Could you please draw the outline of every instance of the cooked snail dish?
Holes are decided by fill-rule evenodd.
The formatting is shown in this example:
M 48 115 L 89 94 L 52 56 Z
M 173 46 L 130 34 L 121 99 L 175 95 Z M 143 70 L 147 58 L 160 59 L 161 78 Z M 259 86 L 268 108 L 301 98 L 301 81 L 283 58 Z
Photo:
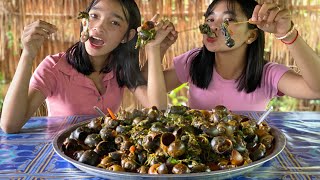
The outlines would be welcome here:
M 86 41 L 89 39 L 89 13 L 85 12 L 81 12 L 79 13 L 77 18 L 80 19 L 81 19 L 82 29 L 80 36 L 80 41 L 84 43 Z
M 199 29 L 202 34 L 206 34 L 210 37 L 216 37 L 214 33 L 212 31 L 209 25 L 207 24 L 201 24 L 200 26 L 199 24 Z
M 234 46 L 235 45 L 235 41 L 231 38 L 232 33 L 233 34 L 231 30 L 229 28 L 229 20 L 228 22 L 227 20 L 223 22 L 221 26 L 222 33 L 224 34 L 225 40 L 225 44 L 230 48 Z
M 82 163 L 112 171 L 123 172 L 129 172 L 153 174 L 178 174 L 207 172 L 228 169 L 249 164 L 262 158 L 272 153 L 275 144 L 274 137 L 270 132 L 271 127 L 265 122 L 257 125 L 256 120 L 246 116 L 232 113 L 225 106 L 216 106 L 212 111 L 191 109 L 185 106 L 173 106 L 164 111 L 160 111 L 155 107 L 147 109 L 129 111 L 121 111 L 115 115 L 95 118 L 88 123 L 79 127 L 70 134 L 64 141 L 62 147 L 63 152 L 69 157 Z
M 142 24 L 142 25 L 138 30 L 138 37 L 135 48 L 143 47 L 150 41 L 154 39 L 155 39 L 156 33 L 155 27 L 155 23 L 152 21 L 147 21 Z
M 235 45 L 235 41 L 231 37 L 233 33 L 229 28 L 229 22 L 230 21 L 226 20 L 221 24 L 220 30 L 221 28 L 221 31 L 224 36 L 225 40 L 225 44 L 230 48 L 231 48 Z M 205 23 L 206 24 L 203 24 L 199 25 L 199 29 L 202 34 L 205 34 L 212 38 L 216 37 L 216 36 L 215 32 L 212 31 L 209 25 Z

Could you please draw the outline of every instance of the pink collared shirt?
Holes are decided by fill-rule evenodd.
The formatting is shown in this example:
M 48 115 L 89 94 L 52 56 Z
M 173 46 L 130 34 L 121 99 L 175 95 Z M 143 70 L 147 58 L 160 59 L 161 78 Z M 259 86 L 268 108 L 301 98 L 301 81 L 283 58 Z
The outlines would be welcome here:
M 191 81 L 189 74 L 189 70 L 191 62 L 198 53 L 199 49 L 194 49 L 174 58 L 174 65 L 177 76 L 181 83 L 189 82 L 188 102 L 190 107 L 196 109 L 205 109 L 209 110 L 213 109 L 216 105 L 222 105 L 226 106 L 229 110 L 236 111 L 264 111 L 267 105 L 271 99 L 278 96 L 283 94 L 278 90 L 278 83 L 283 74 L 290 69 L 286 66 L 274 63 L 267 63 L 264 67 L 263 75 L 262 78 L 261 87 L 256 89 L 254 92 L 248 94 L 245 92 L 238 92 L 237 87 L 237 83 L 233 80 L 227 80 L 220 76 L 214 68 L 212 81 L 209 85 L 208 89 L 202 89 L 195 86 Z
M 48 110 L 48 116 L 86 115 L 97 115 L 97 112 L 92 108 L 95 106 L 99 107 L 102 111 L 106 113 L 108 107 L 114 112 L 118 111 L 121 104 L 124 89 L 119 87 L 114 73 L 112 72 L 105 74 L 103 81 L 106 91 L 102 96 L 100 94 L 92 80 L 80 73 L 69 64 L 68 63 L 65 57 L 65 53 L 59 53 L 59 54 L 48 56 L 42 61 L 36 69 L 30 81 L 30 87 L 40 91 L 45 96 Z

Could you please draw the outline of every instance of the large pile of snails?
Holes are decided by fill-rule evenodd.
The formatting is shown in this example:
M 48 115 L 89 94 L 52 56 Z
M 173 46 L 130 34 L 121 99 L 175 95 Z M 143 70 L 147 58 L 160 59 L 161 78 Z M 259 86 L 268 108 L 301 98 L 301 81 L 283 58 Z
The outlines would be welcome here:
M 122 111 L 112 118 L 108 116 L 92 119 L 89 123 L 79 127 L 71 133 L 69 137 L 65 139 L 62 146 L 63 152 L 68 156 L 77 161 L 90 165 L 113 171 L 119 171 L 154 174 L 176 174 L 202 172 L 207 172 L 231 168 L 248 164 L 258 160 L 268 155 L 273 151 L 274 143 L 274 137 L 270 132 L 270 127 L 264 122 L 259 125 L 257 125 L 255 120 L 245 116 L 232 113 L 223 106 L 218 106 L 211 111 L 190 109 L 184 106 L 172 106 L 165 112 L 160 111 L 154 107 L 149 109 L 137 110 L 130 112 Z

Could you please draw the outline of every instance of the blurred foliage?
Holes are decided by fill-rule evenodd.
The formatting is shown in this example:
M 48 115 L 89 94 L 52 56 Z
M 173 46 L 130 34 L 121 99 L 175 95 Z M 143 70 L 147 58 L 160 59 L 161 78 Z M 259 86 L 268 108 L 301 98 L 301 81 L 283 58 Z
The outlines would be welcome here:
M 9 49 L 12 49 L 14 41 L 14 37 L 12 31 L 8 31 L 6 34 L 7 38 L 8 41 L 7 46 Z
M 320 105 L 320 100 L 310 100 L 310 104 L 315 105 Z
M 188 100 L 188 98 L 186 96 L 180 95 L 182 90 L 188 90 L 189 88 L 188 84 L 186 83 L 185 83 L 181 85 L 176 88 L 170 92 L 168 96 L 170 99 L 170 100 L 169 104 L 172 105 L 185 105 L 186 107 Z
M 287 96 L 283 96 L 281 97 L 273 98 L 269 103 L 267 107 L 268 108 L 273 105 L 274 111 L 280 111 L 284 112 L 291 111 L 297 111 L 299 106 L 299 101 L 298 99 Z M 182 94 L 181 91 L 184 91 L 189 89 L 189 87 L 187 83 L 184 83 L 175 89 L 170 92 L 168 96 L 170 100 L 170 105 L 187 105 L 188 99 L 186 96 L 180 95 Z M 312 100 L 311 99 L 310 104 L 319 105 L 320 105 L 320 100 Z
M 275 112 L 276 111 L 280 111 L 284 112 L 291 111 L 297 111 L 298 109 L 299 104 L 299 100 L 298 99 L 287 96 L 284 96 L 280 97 L 274 98 L 269 102 L 268 107 L 273 106 Z
M 17 55 L 18 55 L 18 53 L 13 47 L 14 41 L 15 41 L 13 32 L 11 30 L 6 33 L 7 40 L 7 44 L 8 50 L 9 48 L 12 52 L 14 56 Z M 20 47 L 22 48 L 22 44 L 23 43 L 19 42 Z
M 0 98 L 0 115 L 1 117 L 2 108 L 4 99 L 1 97 Z
M 3 86 L 5 82 L 4 77 L 2 73 L 0 73 L 0 115 L 1 117 L 2 108 L 4 99 L 3 95 L 2 91 L 3 93 Z

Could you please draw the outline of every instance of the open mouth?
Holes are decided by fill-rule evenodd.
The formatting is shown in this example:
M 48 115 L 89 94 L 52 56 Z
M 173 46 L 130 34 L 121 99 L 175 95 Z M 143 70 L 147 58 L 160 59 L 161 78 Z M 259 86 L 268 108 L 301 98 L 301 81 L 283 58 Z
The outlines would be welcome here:
M 105 43 L 103 40 L 97 37 L 95 37 L 91 36 L 89 39 L 90 43 L 95 46 L 98 46 L 99 47 L 104 45 Z

